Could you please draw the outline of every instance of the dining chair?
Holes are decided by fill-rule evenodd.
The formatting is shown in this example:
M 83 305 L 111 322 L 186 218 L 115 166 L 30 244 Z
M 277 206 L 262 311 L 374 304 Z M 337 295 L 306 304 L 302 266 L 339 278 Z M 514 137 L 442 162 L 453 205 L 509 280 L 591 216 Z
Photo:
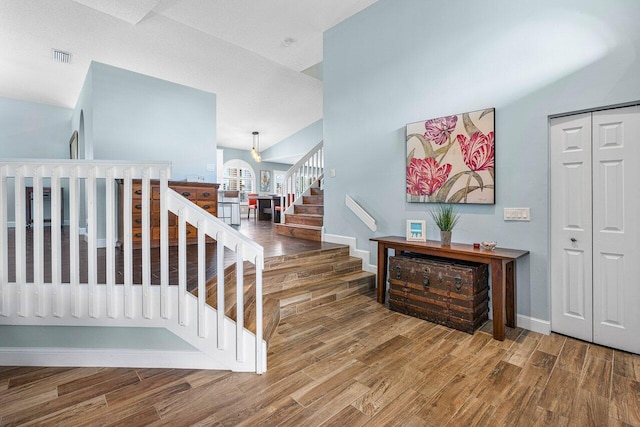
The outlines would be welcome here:
M 248 212 L 247 219 L 249 219 L 250 213 L 253 209 L 254 213 L 254 221 L 256 218 L 258 205 L 257 207 L 257 198 L 258 194 L 254 193 L 251 193 L 247 195 L 248 197 Z

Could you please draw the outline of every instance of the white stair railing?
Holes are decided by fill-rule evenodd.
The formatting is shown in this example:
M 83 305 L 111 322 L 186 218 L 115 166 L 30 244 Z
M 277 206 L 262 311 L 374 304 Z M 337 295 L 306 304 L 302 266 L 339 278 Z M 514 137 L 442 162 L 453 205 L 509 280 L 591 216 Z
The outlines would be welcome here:
M 151 356 L 148 361 L 120 359 L 113 366 L 177 367 L 262 372 L 266 370 L 266 345 L 262 337 L 262 273 L 264 266 L 263 248 L 169 188 L 170 164 L 165 162 L 145 163 L 99 161 L 9 159 L 0 161 L 0 325 L 147 327 L 168 329 L 198 350 L 197 354 L 179 355 L 175 359 Z M 116 284 L 116 180 L 122 180 L 122 212 L 131 212 L 132 179 L 142 179 L 142 276 L 139 284 L 133 281 L 132 215 L 123 215 L 122 222 L 124 238 L 124 284 Z M 160 285 L 151 285 L 150 213 L 150 179 L 160 179 Z M 237 323 L 225 317 L 224 286 L 224 248 L 237 253 Z M 243 261 L 254 263 L 256 274 L 256 334 L 250 332 L 243 327 L 242 309 L 244 302 Z M 186 290 L 186 223 L 198 228 L 198 298 Z M 206 235 L 216 239 L 217 261 L 217 308 L 206 304 Z M 179 273 L 178 283 L 169 283 L 168 216 L 170 212 L 178 216 L 180 234 L 178 251 Z M 98 217 L 106 217 L 105 281 L 98 281 Z M 69 257 L 63 256 L 62 237 L 64 220 L 61 208 L 64 201 L 62 187 L 68 191 L 69 229 Z M 43 196 L 45 189 L 50 192 L 51 206 L 50 249 L 45 247 Z M 100 365 L 98 353 L 86 352 L 86 360 L 71 357 L 67 363 L 57 355 L 51 365 Z M 80 259 L 80 204 L 86 206 L 86 259 Z M 15 221 L 14 237 L 15 263 L 9 264 L 9 207 L 14 211 Z M 33 229 L 29 231 L 25 212 L 27 187 L 31 187 L 33 196 Z M 19 351 L 0 359 L 0 364 L 28 363 Z M 45 283 L 45 254 L 50 258 L 50 280 Z M 87 283 L 80 282 L 80 266 L 87 269 Z M 33 272 L 28 271 L 27 252 L 33 254 Z M 69 265 L 69 283 L 63 283 L 62 271 Z M 13 207 L 8 203 L 13 193 Z M 32 239 L 32 250 L 26 250 Z M 15 279 L 9 282 L 10 272 Z
M 321 181 L 324 175 L 323 140 L 315 146 L 302 158 L 284 174 L 281 199 L 281 211 L 280 222 L 285 224 L 285 213 L 292 213 L 296 201 L 317 181 Z

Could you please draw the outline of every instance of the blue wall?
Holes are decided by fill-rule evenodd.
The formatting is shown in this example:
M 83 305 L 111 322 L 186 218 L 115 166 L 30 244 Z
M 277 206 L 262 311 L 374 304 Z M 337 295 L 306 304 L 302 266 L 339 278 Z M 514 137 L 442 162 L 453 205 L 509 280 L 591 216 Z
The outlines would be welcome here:
M 207 164 L 216 164 L 216 95 L 177 84 L 99 63 L 93 62 L 91 67 L 93 110 L 93 159 L 172 161 L 173 180 L 182 180 L 191 175 L 203 176 L 207 182 L 216 182 L 216 172 L 207 171 Z
M 344 194 L 351 194 L 378 222 L 378 235 L 405 235 L 405 219 L 427 219 L 427 238 L 437 239 L 438 233 L 427 213 L 431 205 L 405 202 L 405 127 L 407 123 L 485 108 L 496 107 L 496 206 L 467 205 L 460 208 L 463 218 L 453 234 L 453 241 L 470 243 L 485 240 L 497 240 L 500 246 L 531 250 L 530 257 L 518 266 L 518 313 L 548 321 L 549 204 L 548 115 L 640 100 L 640 2 L 633 0 L 570 0 L 512 1 L 382 0 L 324 33 L 324 131 L 326 168 L 336 170 L 336 178 L 325 178 L 325 223 L 326 233 L 356 237 L 358 247 L 375 253 L 376 246 L 368 241 L 373 234 L 348 211 L 344 204 Z M 531 207 L 531 222 L 504 222 L 504 207 Z
M 71 118 L 73 111 L 66 108 L 0 97 L 0 159 L 5 158 L 65 159 L 69 159 L 69 141 L 72 135 Z M 7 193 L 8 221 L 13 222 L 15 217 L 13 182 L 9 182 Z M 68 211 L 68 202 L 65 202 L 65 216 Z
M 89 66 L 82 89 L 73 112 L 72 123 L 73 130 L 79 131 L 79 159 L 93 159 L 93 105 L 94 101 L 93 94 L 93 66 Z
M 282 162 L 292 157 L 297 157 L 301 158 L 323 139 L 323 121 L 319 120 L 279 142 L 261 153 L 263 160 L 275 162 Z
M 0 158 L 14 158 L 69 159 L 69 143 L 72 133 L 70 122 L 72 110 L 65 108 L 0 97 Z

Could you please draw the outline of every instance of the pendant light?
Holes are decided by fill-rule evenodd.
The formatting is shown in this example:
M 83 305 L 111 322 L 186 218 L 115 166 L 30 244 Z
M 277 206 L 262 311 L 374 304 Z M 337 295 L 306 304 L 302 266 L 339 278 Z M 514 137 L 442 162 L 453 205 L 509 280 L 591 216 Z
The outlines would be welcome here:
M 260 155 L 259 144 L 259 132 L 255 131 L 253 133 L 252 131 L 253 139 L 253 147 L 251 151 L 252 156 L 254 160 L 254 161 L 259 162 L 262 160 Z

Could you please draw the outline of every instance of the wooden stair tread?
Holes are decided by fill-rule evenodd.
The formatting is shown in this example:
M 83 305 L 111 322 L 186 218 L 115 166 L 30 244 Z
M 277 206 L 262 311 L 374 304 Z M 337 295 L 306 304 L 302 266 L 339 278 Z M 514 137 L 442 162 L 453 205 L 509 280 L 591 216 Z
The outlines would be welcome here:
M 345 263 L 351 261 L 360 261 L 359 258 L 347 256 L 347 257 L 334 258 L 322 259 L 316 261 L 304 263 L 301 265 L 296 266 L 296 265 L 272 269 L 263 271 L 263 282 L 266 278 L 270 277 L 288 273 L 288 272 L 304 270 L 311 269 L 315 269 L 323 266 L 340 263 Z
M 316 230 L 321 231 L 323 227 L 319 226 L 315 226 L 299 224 L 276 224 L 276 226 L 280 227 L 291 228 L 295 228 L 312 230 Z
M 321 214 L 303 213 L 295 213 L 293 214 L 287 214 L 285 215 L 292 216 L 303 217 L 318 218 L 322 218 L 325 216 Z
M 362 271 L 363 272 L 353 272 L 338 274 L 333 277 L 319 280 L 310 284 L 282 290 L 268 294 L 269 298 L 275 298 L 281 300 L 285 298 L 319 290 L 356 280 L 364 279 L 370 277 L 375 277 L 375 275 L 371 273 Z

